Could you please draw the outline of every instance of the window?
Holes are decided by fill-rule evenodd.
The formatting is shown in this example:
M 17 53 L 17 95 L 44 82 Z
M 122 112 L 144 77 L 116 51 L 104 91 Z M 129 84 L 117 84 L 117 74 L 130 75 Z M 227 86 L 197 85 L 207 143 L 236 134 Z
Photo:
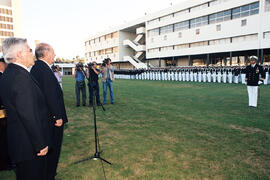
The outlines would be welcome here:
M 254 3 L 240 7 L 236 8 L 235 7 L 232 11 L 232 18 L 234 19 L 242 17 L 250 16 L 251 15 L 258 14 L 259 12 L 259 2 L 255 2 L 257 3 Z
M 265 0 L 265 9 L 266 13 L 268 11 L 270 11 L 270 0 Z
M 113 50 L 114 53 L 117 53 L 118 51 L 118 47 L 114 47 Z
M 210 15 L 209 18 L 209 24 L 212 24 L 225 21 L 230 20 L 231 20 L 231 10 L 228 10 L 224 11 Z
M 148 36 L 151 37 L 159 35 L 159 28 L 157 28 L 155 29 L 149 30 L 148 32 Z
M 167 35 L 164 35 L 163 40 L 167 40 Z
M 229 38 L 224 38 L 222 39 L 210 40 L 209 43 L 209 45 L 218 45 L 227 44 L 231 43 L 231 39 Z
M 248 35 L 235 37 L 232 38 L 232 43 L 238 43 L 246 41 L 253 41 L 258 39 L 258 34 L 250 34 L 252 35 Z
M 149 49 L 148 52 L 150 53 L 154 53 L 159 52 L 159 48 L 152 48 L 154 49 Z
M 201 42 L 192 43 L 191 42 L 190 47 L 195 47 L 208 46 L 208 41 L 203 41 Z
M 241 21 L 241 26 L 246 26 L 247 24 L 247 19 L 245 19 Z
M 216 31 L 221 31 L 221 25 L 219 24 L 220 25 L 216 25 Z
M 184 49 L 189 48 L 189 44 L 179 44 L 181 45 L 177 45 L 176 44 L 175 49 L 179 50 L 180 49 Z
M 117 38 L 118 36 L 118 32 L 114 32 L 113 34 L 112 32 L 112 38 Z
M 203 16 L 205 17 L 201 17 L 194 19 L 190 20 L 190 28 L 199 27 L 205 25 L 209 24 L 208 23 L 208 16 Z
M 182 38 L 182 32 L 179 32 L 178 35 L 179 38 Z
M 162 47 L 161 46 L 160 51 L 168 51 L 173 50 L 173 46 L 167 46 L 166 47 Z
M 173 32 L 173 25 L 170 25 L 162 27 L 160 29 L 160 34 L 164 34 L 168 33 Z
M 270 39 L 270 31 L 268 32 L 264 32 L 264 39 Z
M 153 43 L 154 42 L 154 38 L 151 38 L 151 43 Z
M 199 35 L 200 33 L 200 29 L 196 29 L 196 35 Z
M 186 29 L 189 29 L 189 21 L 185 21 L 183 22 L 179 22 L 181 23 L 174 24 L 174 30 L 175 32 Z

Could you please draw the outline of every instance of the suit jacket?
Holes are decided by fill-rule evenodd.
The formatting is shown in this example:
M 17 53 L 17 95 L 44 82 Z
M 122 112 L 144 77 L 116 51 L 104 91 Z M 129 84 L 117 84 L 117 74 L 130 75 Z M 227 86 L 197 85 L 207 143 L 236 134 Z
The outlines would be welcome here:
M 64 102 L 62 89 L 59 84 L 54 74 L 48 65 L 44 62 L 40 60 L 37 60 L 31 70 L 31 73 L 37 81 L 38 82 L 41 89 L 45 96 L 47 107 L 48 105 L 49 115 L 49 119 L 53 127 L 55 123 L 55 120 L 63 118 L 63 123 L 65 123 L 68 121 L 67 119 L 65 107 Z
M 262 83 L 265 78 L 265 73 L 262 66 L 261 66 L 257 64 L 253 67 L 251 65 L 247 66 L 245 70 L 246 76 L 247 85 L 250 86 L 258 86 L 259 79 Z M 259 77 L 261 74 L 261 78 Z
M 30 160 L 34 158 L 39 151 L 49 145 L 50 133 L 47 114 L 48 114 L 44 96 L 37 84 L 28 71 L 21 67 L 17 65 L 13 64 L 9 64 L 0 80 L 0 94 L 4 105 L 7 111 L 8 118 L 7 123 L 8 144 L 10 156 L 13 162 L 18 162 L 26 160 Z

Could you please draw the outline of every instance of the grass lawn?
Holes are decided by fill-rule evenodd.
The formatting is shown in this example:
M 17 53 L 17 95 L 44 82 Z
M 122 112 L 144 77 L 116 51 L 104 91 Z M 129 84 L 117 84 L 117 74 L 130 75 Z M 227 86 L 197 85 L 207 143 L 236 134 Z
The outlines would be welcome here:
M 238 84 L 224 84 L 210 83 L 143 81 L 139 80 L 116 80 L 114 84 L 114 91 L 116 104 L 105 105 L 106 111 L 104 112 L 98 107 L 97 112 L 97 121 L 101 147 L 103 151 L 102 157 L 112 162 L 112 166 L 104 164 L 107 180 L 147 180 L 158 179 L 162 180 L 205 179 L 270 179 L 270 86 L 261 86 L 258 108 L 249 108 L 246 86 Z M 75 107 L 74 79 L 65 77 L 63 83 L 66 107 L 69 119 L 65 129 L 62 150 L 57 177 L 66 180 L 104 180 L 101 162 L 93 160 L 74 165 L 75 161 L 91 155 L 95 152 L 94 140 L 93 113 L 91 107 Z M 0 180 L 15 180 L 15 174 L 11 171 L 0 171 Z

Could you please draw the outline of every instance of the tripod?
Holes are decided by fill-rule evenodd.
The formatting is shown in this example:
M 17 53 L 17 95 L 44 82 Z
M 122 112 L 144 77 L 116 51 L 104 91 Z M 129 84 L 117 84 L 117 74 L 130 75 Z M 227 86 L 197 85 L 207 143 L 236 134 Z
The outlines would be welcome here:
M 96 121 L 96 90 L 98 85 L 97 83 L 95 88 L 94 88 L 92 79 L 90 73 L 90 67 L 89 70 L 89 79 L 86 75 L 86 77 L 88 80 L 89 84 L 89 88 L 91 88 L 93 96 L 93 109 L 94 125 L 95 143 L 95 151 L 94 155 L 83 159 L 76 162 L 73 164 L 77 164 L 88 160 L 94 159 L 95 160 L 100 160 L 102 164 L 103 172 L 106 180 L 106 178 L 103 163 L 103 161 L 111 165 L 113 164 L 101 157 L 101 155 L 102 151 L 100 147 L 98 133 Z M 105 109 L 102 103 L 100 103 L 100 104 L 102 108 L 104 112 L 105 110 Z

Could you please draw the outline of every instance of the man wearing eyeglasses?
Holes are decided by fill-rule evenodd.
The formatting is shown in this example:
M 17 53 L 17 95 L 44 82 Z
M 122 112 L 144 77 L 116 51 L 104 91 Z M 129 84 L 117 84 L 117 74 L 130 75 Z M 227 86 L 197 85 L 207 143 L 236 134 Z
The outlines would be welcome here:
M 44 96 L 38 84 L 30 74 L 29 69 L 34 63 L 32 50 L 28 46 L 26 39 L 16 38 L 8 38 L 3 41 L 2 46 L 4 58 L 8 65 L 0 80 L 0 95 L 8 115 L 7 127 L 8 141 L 8 146 L 9 154 L 13 163 L 16 163 L 16 175 L 18 180 L 30 180 L 34 179 L 43 180 L 47 180 L 47 174 L 46 170 L 47 166 L 47 154 L 50 142 L 50 135 L 48 119 L 48 112 Z

